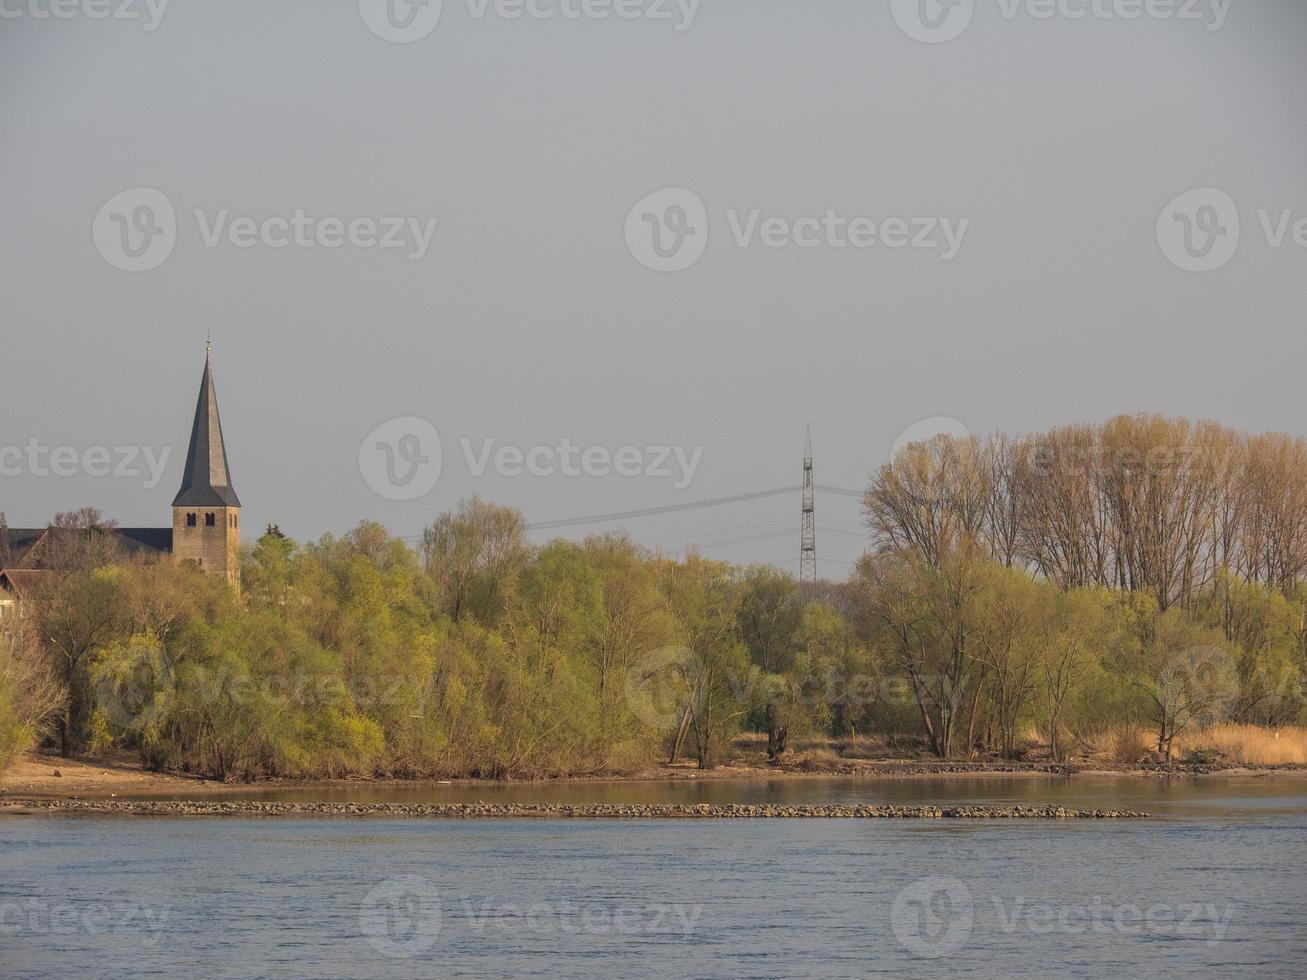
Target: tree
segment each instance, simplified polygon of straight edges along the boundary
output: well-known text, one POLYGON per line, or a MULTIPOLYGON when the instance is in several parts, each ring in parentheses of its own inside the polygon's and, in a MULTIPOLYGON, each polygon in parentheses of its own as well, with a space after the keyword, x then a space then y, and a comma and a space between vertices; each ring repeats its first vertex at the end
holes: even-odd
POLYGON ((67 706, 59 725, 60 750, 65 757, 84 751, 90 739, 90 725, 94 704, 89 668, 97 650, 117 638, 127 625, 118 573, 113 569, 97 569, 92 571, 51 572, 44 576, 38 593, 39 627, 44 644, 51 653, 58 673, 67 691, 67 706))
POLYGON ((774 760, 786 751, 788 728, 783 717, 787 691, 793 690, 796 659, 794 637, 802 610, 797 584, 792 576, 769 566, 756 566, 745 571, 740 582, 740 597, 737 618, 740 635, 748 650, 751 661, 762 673, 762 723, 768 735, 768 756, 774 760))
POLYGON ((0 772, 4 769, 16 754, 39 740, 44 733, 50 719, 58 717, 65 708, 65 691, 28 625, 20 621, 17 625, 0 629, 0 772))
POLYGON ((986 460, 979 440, 940 436, 930 441, 908 445, 878 471, 863 501, 868 523, 885 550, 913 549, 931 566, 938 566, 963 543, 981 540, 991 508, 993 468, 986 460))
POLYGON ((1235 662, 1219 633, 1194 623, 1180 609, 1170 609, 1158 615, 1153 625, 1151 639, 1145 644, 1147 676, 1135 684, 1145 694, 1146 714, 1157 734, 1157 751, 1170 762, 1175 738, 1192 727, 1203 727, 1226 718, 1238 691, 1235 662))
POLYGON ((475 497, 461 503, 455 513, 442 515, 422 533, 422 567, 438 582, 448 614, 457 622, 469 611, 484 624, 493 625, 505 607, 507 590, 516 571, 524 564, 530 553, 525 537, 525 523, 518 511, 489 504, 475 497))
POLYGON ((742 683, 748 672, 747 654, 736 630, 739 596, 728 565, 691 555, 683 561, 666 567, 662 586, 680 630, 681 638, 690 655, 684 667, 690 687, 682 726, 694 735, 697 761, 701 770, 713 767, 720 752, 720 744, 737 729, 746 707, 741 696, 742 683))
MULTIPOLYGON (((1015 758, 1018 727, 1035 694, 1040 646, 1040 626, 1046 618, 1046 594, 1037 583, 1020 571, 991 565, 984 573, 968 631, 970 635, 967 647, 987 678, 993 719, 997 727, 1001 752, 1005 758, 1015 758)), ((973 706, 972 721, 977 717, 973 706)))
POLYGON ((649 652, 665 648, 675 641, 676 625, 665 597, 659 590, 659 566, 651 556, 643 552, 624 537, 610 535, 588 539, 582 547, 601 579, 600 603, 591 653, 597 677, 602 728, 606 742, 619 742, 623 731, 630 733, 634 722, 625 699, 626 691, 621 679, 628 677, 638 659, 649 652))
POLYGON ((864 557, 856 572, 867 614, 908 679, 932 753, 942 758, 952 755, 956 731, 969 691, 976 690, 975 661, 968 648, 984 571, 984 559, 974 542, 965 541, 933 563, 911 550, 885 555, 864 557))
POLYGON ((1062 734, 1067 710, 1071 700, 1101 663, 1103 649, 1111 643, 1115 626, 1110 610, 1111 596, 1104 590, 1086 588, 1063 593, 1054 599, 1049 620, 1042 636, 1044 650, 1041 667, 1051 754, 1056 762, 1064 761, 1064 748, 1062 734))

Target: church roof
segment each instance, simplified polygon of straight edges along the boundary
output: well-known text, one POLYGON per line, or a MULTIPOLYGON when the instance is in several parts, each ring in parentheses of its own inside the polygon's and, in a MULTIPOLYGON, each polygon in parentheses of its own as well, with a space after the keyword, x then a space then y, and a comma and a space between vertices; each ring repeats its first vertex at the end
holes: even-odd
POLYGON ((239 507, 240 503, 232 486, 220 421, 210 359, 207 354, 205 363, 181 487, 172 505, 176 507, 239 507))
MULTIPOLYGON (((6 571, 39 569, 46 567, 52 559, 57 563, 60 555, 71 552, 88 533, 86 528, 11 528, 0 526, 0 564, 6 571)), ((170 553, 172 549, 173 528, 122 528, 114 526, 103 529, 126 554, 147 556, 158 553, 170 553)))

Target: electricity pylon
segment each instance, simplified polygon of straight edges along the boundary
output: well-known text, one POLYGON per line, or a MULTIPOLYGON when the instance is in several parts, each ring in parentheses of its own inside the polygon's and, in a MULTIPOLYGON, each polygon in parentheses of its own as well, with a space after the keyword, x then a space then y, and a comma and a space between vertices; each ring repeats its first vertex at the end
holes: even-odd
POLYGON ((814 481, 811 429, 809 424, 806 435, 803 474, 801 552, 799 583, 814 583, 817 578, 817 568, 815 530, 814 481))

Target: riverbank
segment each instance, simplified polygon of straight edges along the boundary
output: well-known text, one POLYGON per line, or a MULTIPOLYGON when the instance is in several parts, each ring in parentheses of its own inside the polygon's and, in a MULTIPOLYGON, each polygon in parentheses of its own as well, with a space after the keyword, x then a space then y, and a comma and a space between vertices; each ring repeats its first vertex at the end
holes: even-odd
POLYGON ((425 819, 691 819, 708 820, 741 819, 793 820, 798 819, 836 819, 957 820, 980 819, 1034 820, 1146 819, 1150 814, 1128 810, 1100 809, 1069 809, 1059 806, 1020 806, 965 805, 949 806, 840 805, 584 804, 431 804, 229 801, 159 801, 35 799, 0 802, 0 815, 62 814, 183 817, 371 817, 425 819))
MULTIPOLYGON (((704 772, 689 764, 649 766, 626 774, 602 774, 536 782, 555 786, 568 784, 739 781, 744 782, 821 780, 833 777, 875 780, 879 778, 958 778, 1137 777, 1141 779, 1198 776, 1307 778, 1307 766, 1255 767, 1232 765, 1114 765, 1097 762, 1064 763, 974 762, 899 759, 895 760, 841 760, 835 764, 816 766, 804 761, 793 764, 772 765, 733 761, 704 772)), ((227 783, 185 774, 147 772, 129 756, 106 759, 68 759, 45 753, 27 753, 0 777, 0 800, 18 797, 78 798, 157 797, 200 799, 279 790, 334 790, 365 787, 410 789, 423 786, 494 787, 534 785, 525 781, 457 780, 262 780, 252 783, 227 783)))

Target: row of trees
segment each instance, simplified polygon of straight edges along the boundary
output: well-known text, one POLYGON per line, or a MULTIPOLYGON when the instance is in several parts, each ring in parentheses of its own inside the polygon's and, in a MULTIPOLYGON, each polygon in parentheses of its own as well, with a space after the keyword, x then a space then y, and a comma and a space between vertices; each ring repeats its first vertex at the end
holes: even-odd
POLYGON ((883 547, 912 549, 934 564, 964 540, 976 541, 999 564, 1025 568, 1067 589, 1093 585, 1151 594, 1163 610, 1175 605, 1190 609, 1223 571, 1291 596, 1307 572, 1307 442, 1282 435, 1246 436, 1212 423, 1139 416, 1118 418, 1100 426, 1071 426, 1028 437, 941 438, 907 447, 876 475, 865 500, 871 524, 883 547))
MULTIPOLYGON (((50 569, 21 629, 7 641, 56 678, 61 696, 46 726, 47 736, 69 755, 123 743, 140 749, 150 763, 235 779, 263 775, 547 775, 624 769, 646 762, 676 740, 642 703, 642 662, 695 644, 710 652, 718 640, 737 653, 739 640, 711 634, 710 620, 734 617, 737 588, 732 568, 703 560, 667 561, 615 536, 531 547, 518 513, 473 499, 429 527, 416 551, 372 522, 303 547, 272 530, 245 556, 242 597, 192 567, 130 561, 112 554, 112 534, 96 523, 81 530, 82 547, 50 569)), ((743 706, 694 726, 680 741, 708 765, 743 706)), ((36 728, 50 707, 23 696, 25 725, 36 728)))
POLYGON ((874 475, 864 503, 877 548, 858 567, 863 589, 923 704, 922 724, 938 753, 951 754, 961 724, 972 746, 977 728, 997 730, 1000 749, 1010 755, 1017 726, 1041 715, 1029 705, 1043 686, 1043 720, 1054 755, 1060 755, 1068 704, 1094 705, 1104 724, 1138 718, 1154 725, 1158 751, 1169 757, 1175 737, 1189 727, 1225 717, 1272 726, 1300 720, 1307 630, 1307 442, 1282 435, 1246 436, 1210 423, 1137 415, 1025 437, 940 438, 906 447, 874 475))
POLYGON ((1021 755, 1034 731, 1057 759, 1107 748, 1117 732, 1151 726, 1156 751, 1168 757, 1178 734, 1216 719, 1277 726, 1303 720, 1307 587, 1302 580, 1301 446, 1283 438, 1240 438, 1215 427, 1153 419, 1122 419, 1097 429, 1069 429, 1027 439, 941 440, 910 446, 873 476, 866 503, 874 544, 847 582, 803 586, 773 567, 740 568, 694 556, 675 561, 613 536, 532 546, 520 514, 473 499, 436 519, 413 549, 373 523, 302 546, 271 529, 244 558, 242 596, 190 567, 126 561, 97 514, 70 523, 30 615, 0 641, 0 765, 24 737, 46 737, 71 754, 118 744, 137 747, 151 764, 234 778, 268 775, 550 775, 623 770, 683 754, 711 766, 742 729, 763 733, 775 758, 798 736, 890 742, 950 756, 1021 755))

